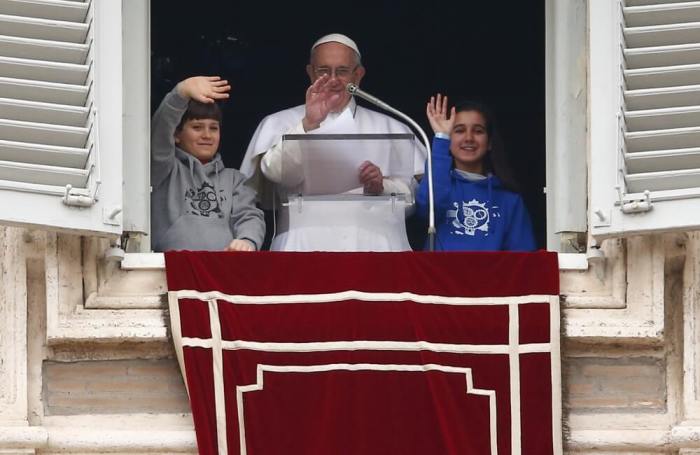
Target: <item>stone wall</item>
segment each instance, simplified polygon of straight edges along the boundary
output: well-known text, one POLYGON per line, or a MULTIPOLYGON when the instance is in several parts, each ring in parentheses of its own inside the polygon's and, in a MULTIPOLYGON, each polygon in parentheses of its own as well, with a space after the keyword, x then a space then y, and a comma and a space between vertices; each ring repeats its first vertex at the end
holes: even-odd
MULTIPOLYGON (((102 240, 5 227, 0 230, 0 266, 3 279, 0 294, 0 453, 195 453, 194 436, 184 388, 168 337, 163 293, 165 289, 164 274, 160 269, 124 270, 100 257, 106 245, 102 240)), ((587 270, 562 270, 561 279, 563 318, 562 362, 565 445, 567 452, 584 454, 671 453, 700 453, 700 391, 698 333, 700 266, 700 233, 683 233, 608 241, 603 244, 604 259, 591 262, 587 270)))

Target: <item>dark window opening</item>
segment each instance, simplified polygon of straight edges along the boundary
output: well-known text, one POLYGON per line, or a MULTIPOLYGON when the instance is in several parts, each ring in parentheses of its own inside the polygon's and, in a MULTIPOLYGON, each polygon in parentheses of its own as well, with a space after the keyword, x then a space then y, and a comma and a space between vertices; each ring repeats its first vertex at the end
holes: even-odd
MULTIPOLYGON (((361 87, 416 119, 430 136, 431 131, 425 116, 425 105, 430 96, 438 91, 452 98, 476 98, 489 104, 496 113, 509 157, 532 218, 538 245, 546 246, 545 159, 545 48, 544 1, 512 2, 453 2, 442 0, 414 4, 384 0, 351 2, 345 5, 330 5, 326 2, 227 2, 200 0, 194 9, 190 0, 151 0, 152 31, 152 108, 156 107, 164 95, 181 79, 197 74, 220 75, 232 83, 231 99, 225 104, 221 152, 226 165, 238 168, 248 143, 259 121, 267 114, 303 103, 308 80, 305 71, 310 46, 318 37, 331 32, 345 33, 358 43, 367 72, 361 87)), ((414 219, 410 224, 412 246, 422 248, 423 229, 414 219)))

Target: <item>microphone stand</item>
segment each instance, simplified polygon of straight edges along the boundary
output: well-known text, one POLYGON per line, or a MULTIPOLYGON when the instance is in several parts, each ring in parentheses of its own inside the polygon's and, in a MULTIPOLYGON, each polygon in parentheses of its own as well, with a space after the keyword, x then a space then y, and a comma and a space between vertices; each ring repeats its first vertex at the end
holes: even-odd
POLYGON ((435 240, 436 232, 435 223, 434 200, 432 163, 432 156, 431 145, 425 133, 419 125, 415 121, 405 114, 359 88, 356 84, 348 83, 345 90, 350 94, 364 99, 369 102, 385 110, 394 114, 407 122, 420 134, 427 151, 428 204, 429 211, 428 216, 428 237, 429 251, 435 251, 435 240))

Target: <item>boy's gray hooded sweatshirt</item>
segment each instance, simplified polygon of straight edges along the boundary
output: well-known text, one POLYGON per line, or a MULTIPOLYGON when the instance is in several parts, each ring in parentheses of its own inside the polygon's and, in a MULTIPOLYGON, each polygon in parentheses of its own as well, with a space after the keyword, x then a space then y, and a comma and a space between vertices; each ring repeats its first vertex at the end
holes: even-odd
POLYGON ((179 250, 205 250, 220 251, 225 249, 233 239, 249 239, 259 250, 264 237, 265 225, 262 211, 255 206, 256 193, 245 183, 246 177, 235 169, 225 168, 218 152, 210 162, 203 164, 196 158, 175 145, 174 132, 190 102, 173 90, 162 101, 152 120, 151 163, 151 183, 152 189, 151 212, 152 242, 154 251, 179 250))

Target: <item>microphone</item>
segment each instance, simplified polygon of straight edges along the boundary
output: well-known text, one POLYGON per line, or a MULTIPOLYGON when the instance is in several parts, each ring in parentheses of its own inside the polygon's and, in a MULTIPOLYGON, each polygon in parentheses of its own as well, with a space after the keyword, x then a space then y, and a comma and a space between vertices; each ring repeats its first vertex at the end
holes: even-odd
POLYGON ((346 91, 351 95, 360 97, 381 108, 395 113, 396 110, 384 102, 370 94, 360 89, 357 85, 352 83, 348 83, 346 87, 346 91))
POLYGON ((362 90, 355 83, 347 83, 346 90, 350 95, 359 97, 385 110, 394 114, 409 123, 415 130, 419 132, 427 151, 428 205, 428 227, 429 251, 435 251, 435 234, 436 236, 434 205, 434 194, 432 164, 432 155, 431 146, 426 134, 420 126, 408 116, 372 95, 362 90))

